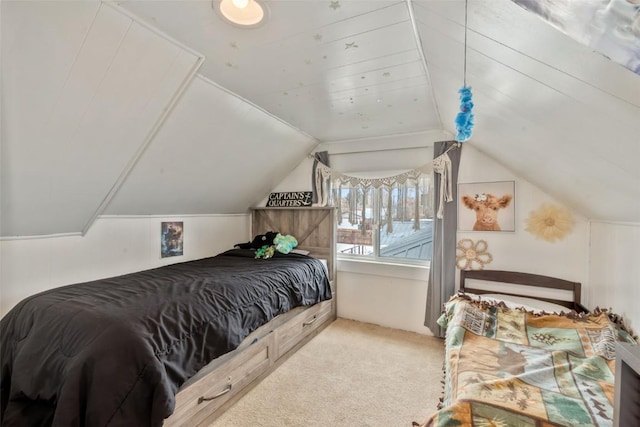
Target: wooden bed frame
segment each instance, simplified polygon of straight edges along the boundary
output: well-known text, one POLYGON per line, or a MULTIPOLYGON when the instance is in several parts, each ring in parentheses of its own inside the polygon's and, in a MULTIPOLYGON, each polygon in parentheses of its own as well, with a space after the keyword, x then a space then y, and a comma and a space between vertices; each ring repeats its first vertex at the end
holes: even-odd
MULTIPOLYGON (((623 353, 617 353, 615 372, 616 382, 612 381, 612 345, 620 346, 618 331, 607 316, 570 313, 558 314, 542 312, 540 316, 492 309, 491 305, 468 305, 466 299, 459 302, 454 299, 447 309, 447 336, 445 348, 444 393, 439 409, 419 426, 461 423, 477 417, 478 422, 499 419, 510 425, 570 425, 578 415, 566 413, 565 398, 584 400, 584 414, 598 425, 608 425, 609 417, 616 416, 615 402, 611 401, 612 388, 616 388, 615 396, 623 395, 637 400, 640 393, 620 392, 622 384, 617 380, 624 373, 620 366, 623 353), (589 374, 579 371, 590 363, 602 365, 601 373, 587 381, 589 374), (596 394, 584 394, 594 389, 589 381, 600 384, 596 394), (548 333, 537 334, 541 328, 548 328, 548 333), (567 342, 559 345, 555 338, 567 342)), ((519 297, 524 296, 559 305, 580 312, 587 310, 581 303, 581 283, 531 273, 491 270, 462 271, 460 273, 460 292, 479 295, 492 293, 519 297)), ((638 425, 640 411, 633 411, 633 400, 626 400, 631 406, 631 414, 621 426, 638 425)), ((631 387, 639 385, 637 375, 631 387)), ((630 407, 616 410, 620 415, 630 407)), ((627 378, 634 380, 628 373, 627 378)))
POLYGON ((313 337, 336 319, 336 262, 335 207, 313 207, 309 208, 252 208, 252 236, 270 231, 275 231, 296 237, 299 244, 297 249, 308 250, 310 256, 326 260, 333 294, 333 299, 308 307, 299 307, 274 319, 254 332, 235 350, 215 360, 184 384, 176 397, 176 406, 173 414, 165 420, 164 426, 207 426, 313 337))
POLYGON ((499 291, 500 294, 516 296, 525 296, 538 299, 544 301, 555 303, 579 312, 588 312, 587 308, 581 304, 581 283, 569 281, 557 278, 535 274, 528 273, 494 270, 460 270, 460 291, 476 294, 481 294, 496 293, 496 290, 490 290, 485 288, 471 287, 467 285, 467 281, 474 280, 499 283, 523 285, 538 288, 554 289, 572 292, 572 298, 566 300, 542 297, 532 294, 528 294, 499 291))

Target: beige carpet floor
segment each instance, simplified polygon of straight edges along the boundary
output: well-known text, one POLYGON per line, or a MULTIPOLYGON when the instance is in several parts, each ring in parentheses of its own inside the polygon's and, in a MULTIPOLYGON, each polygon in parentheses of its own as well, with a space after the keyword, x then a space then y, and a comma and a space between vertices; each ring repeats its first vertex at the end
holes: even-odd
POLYGON ((339 318, 310 341, 213 423, 214 427, 262 426, 266 427, 295 426, 352 426, 391 427, 411 426, 412 421, 422 421, 435 410, 442 392, 443 341, 437 338, 339 318))

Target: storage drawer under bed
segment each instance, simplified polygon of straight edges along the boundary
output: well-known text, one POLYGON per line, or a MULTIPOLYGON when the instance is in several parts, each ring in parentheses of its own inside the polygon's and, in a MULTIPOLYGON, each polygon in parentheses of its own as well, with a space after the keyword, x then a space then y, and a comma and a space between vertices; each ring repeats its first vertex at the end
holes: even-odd
POLYGON ((276 349, 275 353, 276 358, 280 358, 308 335, 328 320, 328 318, 333 316, 333 300, 327 300, 308 308, 285 323, 275 331, 276 349))
POLYGON ((246 348, 242 352, 176 395, 176 411, 164 421, 164 426, 196 426, 205 421, 220 407, 239 392, 246 386, 263 373, 267 371, 275 359, 274 354, 274 334, 270 333, 255 343, 246 348))
POLYGON ((228 402, 236 397, 240 397, 244 388, 262 375, 272 370, 275 362, 320 327, 335 316, 335 300, 328 300, 309 307, 298 307, 299 312, 235 355, 198 380, 183 389, 177 394, 175 412, 163 422, 165 427, 209 425, 212 419, 218 416, 213 414, 228 402))

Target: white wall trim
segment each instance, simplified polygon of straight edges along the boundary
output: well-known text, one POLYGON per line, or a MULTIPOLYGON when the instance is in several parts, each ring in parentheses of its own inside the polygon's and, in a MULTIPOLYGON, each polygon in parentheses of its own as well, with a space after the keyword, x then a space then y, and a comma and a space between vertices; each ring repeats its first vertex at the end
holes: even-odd
MULTIPOLYGON (((433 146, 433 142, 445 140, 453 140, 454 135, 445 130, 431 130, 427 131, 424 131, 401 133, 371 137, 356 138, 323 142, 321 147, 324 149, 329 149, 329 147, 334 146, 338 147, 343 144, 348 143, 359 143, 375 141, 383 141, 391 139, 416 136, 419 137, 424 137, 426 141, 424 145, 420 146, 412 145, 418 147, 433 146)), ((402 148, 406 147, 400 142, 399 144, 396 140, 394 147, 402 148)))
POLYGON ((245 216, 249 216, 251 213, 236 213, 234 214, 176 214, 164 215, 160 214, 140 215, 131 214, 125 215, 119 215, 107 214, 98 216, 101 219, 142 219, 151 218, 149 219, 158 218, 183 218, 206 217, 226 217, 245 216))
POLYGON ((0 241, 28 240, 47 239, 53 238, 76 237, 81 237, 84 235, 79 232, 72 232, 68 233, 62 233, 42 235, 15 236, 4 236, 0 237, 0 241))
POLYGON ((413 7, 412 0, 406 0, 406 4, 410 18, 412 29, 417 50, 418 50, 427 80, 430 89, 432 102, 439 123, 441 128, 443 127, 443 123, 437 102, 433 83, 430 75, 427 58, 426 58, 421 40, 419 31, 417 27, 416 19, 413 7))
POLYGON ((593 227, 593 223, 589 220, 586 225, 587 229, 587 234, 586 255, 585 253, 586 262, 584 266, 584 275, 585 279, 583 284, 582 282, 583 289, 581 295, 581 303, 587 307, 591 306, 590 305, 590 293, 588 292, 588 288, 591 284, 591 267, 592 255, 593 227), (586 285, 586 289, 584 288, 586 285))
MULTIPOLYGON (((250 213, 237 213, 233 214, 183 214, 161 215, 100 215, 95 218, 98 219, 107 219, 111 220, 118 219, 164 219, 169 220, 173 218, 177 220, 187 218, 213 218, 236 217, 248 217, 250 213)), ((68 233, 61 233, 42 235, 14 236, 4 236, 0 237, 0 241, 34 240, 41 239, 61 238, 70 237, 84 237, 87 233, 75 232, 68 233)))
POLYGON ((410 280, 428 280, 429 274, 429 266, 403 264, 395 263, 382 263, 365 260, 345 259, 338 259, 337 264, 338 271, 360 274, 399 278, 410 280))
POLYGON ((590 219, 589 222, 591 223, 595 223, 613 225, 625 226, 636 227, 640 226, 640 222, 618 221, 605 220, 595 219, 590 219))

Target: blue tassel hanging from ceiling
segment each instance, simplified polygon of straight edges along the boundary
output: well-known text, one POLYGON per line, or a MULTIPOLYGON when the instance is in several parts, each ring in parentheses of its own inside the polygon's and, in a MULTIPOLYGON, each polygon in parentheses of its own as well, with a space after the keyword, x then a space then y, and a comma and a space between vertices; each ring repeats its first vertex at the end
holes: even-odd
POLYGON ((474 124, 474 116, 472 113, 473 105, 471 88, 465 85, 458 91, 460 94, 460 112, 456 115, 455 123, 457 132, 456 141, 460 142, 464 142, 470 139, 474 124))

